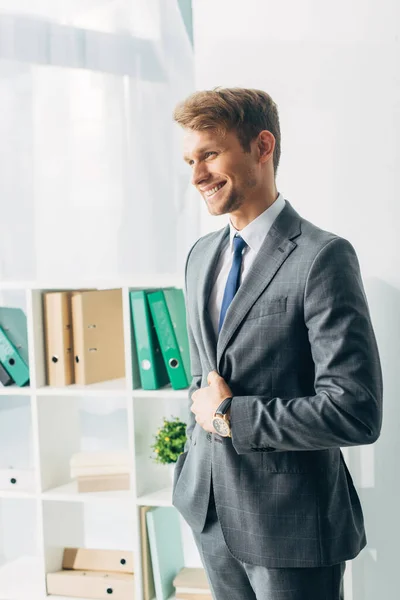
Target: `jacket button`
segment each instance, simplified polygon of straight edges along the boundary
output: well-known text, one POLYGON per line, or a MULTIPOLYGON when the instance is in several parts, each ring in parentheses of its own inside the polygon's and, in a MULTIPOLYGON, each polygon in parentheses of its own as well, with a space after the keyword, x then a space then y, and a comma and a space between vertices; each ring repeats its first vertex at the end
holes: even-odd
POLYGON ((208 432, 207 435, 207 440, 210 441, 211 441, 211 439, 212 437, 210 432, 208 432))

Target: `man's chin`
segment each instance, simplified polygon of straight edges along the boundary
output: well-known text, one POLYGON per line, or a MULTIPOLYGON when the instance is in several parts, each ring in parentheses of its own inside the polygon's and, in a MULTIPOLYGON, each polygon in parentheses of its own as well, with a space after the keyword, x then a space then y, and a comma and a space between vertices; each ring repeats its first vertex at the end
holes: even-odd
POLYGON ((213 216, 219 216, 230 213, 238 208, 237 203, 230 202, 226 202, 223 204, 213 204, 210 202, 206 202, 209 213, 213 216))
POLYGON ((207 205, 208 211, 210 215, 215 216, 220 216, 228 213, 229 211, 225 209, 222 207, 218 207, 207 205))
POLYGON ((230 204, 229 202, 221 203, 214 203, 211 201, 207 201, 206 199, 206 202, 207 208, 210 214, 214 216, 218 216, 229 213, 230 211, 230 204))

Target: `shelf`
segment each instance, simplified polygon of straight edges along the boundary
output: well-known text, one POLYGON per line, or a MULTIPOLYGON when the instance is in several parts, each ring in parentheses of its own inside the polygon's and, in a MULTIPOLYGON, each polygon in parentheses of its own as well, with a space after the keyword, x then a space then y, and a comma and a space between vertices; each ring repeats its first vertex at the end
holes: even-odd
POLYGON ((167 398, 177 398, 188 399, 188 388, 181 390, 175 390, 170 387, 166 387, 158 390, 150 390, 136 389, 131 391, 133 398, 160 398, 158 397, 167 398))
MULTIPOLYGON (((168 386, 157 390, 145 390, 141 389, 127 390, 126 383, 126 379, 121 379, 108 381, 87 385, 81 385, 73 384, 62 387, 45 386, 37 388, 36 392, 37 396, 91 396, 105 396, 114 395, 124 397, 130 393, 133 397, 140 398, 155 398, 162 397, 187 399, 188 395, 188 388, 179 390, 175 390, 168 386)), ((34 393, 34 389, 30 386, 20 387, 14 385, 5 387, 0 386, 0 396, 29 396, 34 393)))
POLYGON ((36 499, 37 497, 37 493, 36 495, 34 491, 21 491, 5 490, 1 490, 0 488, 0 498, 5 499, 36 499))
MULTIPOLYGON (((0 482, 0 520, 3 525, 0 537, 0 548, 17 548, 21 557, 25 552, 25 547, 31 545, 30 554, 38 552, 39 563, 35 565, 34 574, 38 581, 27 594, 31 600, 88 600, 70 596, 46 595, 44 582, 47 571, 61 569, 62 547, 79 547, 129 548, 136 553, 140 553, 140 506, 172 507, 172 485, 169 470, 153 461, 151 449, 155 434, 164 416, 173 415, 185 420, 187 415, 188 388, 173 390, 171 383, 157 390, 132 389, 132 348, 133 332, 129 298, 130 289, 173 287, 184 289, 184 277, 165 274, 137 276, 129 279, 85 281, 27 282, 0 282, 0 294, 5 301, 20 302, 26 312, 31 382, 25 387, 0 385, 0 409, 3 426, 3 447, 11 456, 4 464, 14 464, 14 454, 18 459, 17 464, 35 466, 35 479, 24 489, 10 489, 7 480, 0 482), (46 377, 45 326, 43 315, 43 293, 47 291, 89 289, 122 289, 125 377, 88 385, 48 386, 46 377), (132 490, 79 493, 77 480, 71 480, 70 459, 77 452, 109 452, 115 451, 129 451, 132 461, 130 472, 132 490), (11 441, 7 439, 8 432, 15 441, 15 451, 11 452, 11 441), (4 416, 16 422, 9 425, 4 416)), ((0 600, 26 596, 12 593, 20 583, 30 586, 30 578, 12 577, 10 591, 0 595, 0 600)), ((193 555, 191 532, 187 529, 185 545, 193 555)), ((143 598, 142 584, 138 578, 135 592, 138 598, 143 598)), ((175 600, 175 593, 167 600, 175 600)))
POLYGON ((0 386, 0 396, 13 396, 11 395, 20 396, 28 396, 32 394, 32 388, 29 386, 24 387, 20 387, 15 385, 10 385, 12 386, 0 386))
POLYGON ((64 596, 56 595, 50 594, 52 595, 48 595, 44 596, 42 600, 47 600, 51 599, 56 600, 88 600, 88 598, 79 597, 73 596, 75 597, 68 596, 64 596))
POLYGON ((168 487, 156 491, 151 493, 145 494, 140 497, 136 500, 137 505, 144 506, 172 506, 172 487, 168 487))
POLYGON ((0 290, 24 290, 28 289, 37 290, 75 290, 91 288, 96 289, 118 289, 123 287, 132 288, 167 287, 173 286, 177 287, 184 288, 184 277, 179 274, 153 274, 145 275, 143 274, 131 279, 118 278, 118 280, 100 280, 97 278, 94 280, 87 279, 83 280, 65 281, 66 280, 56 281, 0 281, 0 290))
POLYGON ((59 387, 45 386, 38 388, 36 392, 38 396, 52 396, 56 395, 79 396, 91 396, 89 395, 97 396, 102 395, 109 396, 111 395, 126 396, 127 392, 126 383, 126 378, 122 378, 88 385, 82 385, 72 384, 67 386, 59 387))
POLYGON ((46 491, 41 493, 42 500, 77 502, 94 502, 106 500, 121 500, 130 502, 134 501, 134 495, 133 490, 110 491, 98 492, 78 493, 78 489, 76 480, 71 482, 46 491))

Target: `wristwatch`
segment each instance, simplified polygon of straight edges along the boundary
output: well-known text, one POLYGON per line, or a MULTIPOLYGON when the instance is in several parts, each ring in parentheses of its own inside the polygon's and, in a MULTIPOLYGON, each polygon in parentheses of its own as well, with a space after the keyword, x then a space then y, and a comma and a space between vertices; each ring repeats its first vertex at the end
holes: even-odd
POLYGON ((228 397, 222 401, 216 410, 213 417, 212 424, 214 428, 220 436, 225 437, 231 437, 231 431, 230 422, 228 417, 226 413, 228 412, 230 406, 233 399, 232 397, 228 397))

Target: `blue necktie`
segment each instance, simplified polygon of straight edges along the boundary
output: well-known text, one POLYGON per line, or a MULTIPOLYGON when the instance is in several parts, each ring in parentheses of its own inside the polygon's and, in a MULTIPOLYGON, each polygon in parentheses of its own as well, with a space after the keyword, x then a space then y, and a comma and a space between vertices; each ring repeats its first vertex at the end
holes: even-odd
POLYGON ((242 261, 242 254, 243 250, 247 245, 245 241, 241 237, 236 234, 233 240, 233 245, 234 249, 232 265, 226 283, 221 309, 219 323, 219 331, 220 331, 225 318, 226 313, 240 285, 240 277, 242 261))

